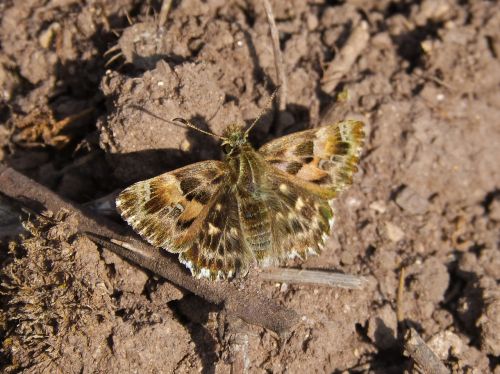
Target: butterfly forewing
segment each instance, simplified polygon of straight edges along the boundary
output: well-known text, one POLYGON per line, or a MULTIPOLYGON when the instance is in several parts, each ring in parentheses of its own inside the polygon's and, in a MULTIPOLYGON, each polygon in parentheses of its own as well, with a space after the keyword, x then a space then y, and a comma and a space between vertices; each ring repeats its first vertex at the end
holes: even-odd
POLYGON ((228 183, 227 178, 229 174, 225 163, 218 161, 206 161, 187 166, 132 185, 120 193, 116 201, 117 207, 123 218, 142 236, 155 246, 164 248, 171 252, 181 252, 187 249, 192 241, 196 239, 199 231, 203 224, 223 185, 228 183))

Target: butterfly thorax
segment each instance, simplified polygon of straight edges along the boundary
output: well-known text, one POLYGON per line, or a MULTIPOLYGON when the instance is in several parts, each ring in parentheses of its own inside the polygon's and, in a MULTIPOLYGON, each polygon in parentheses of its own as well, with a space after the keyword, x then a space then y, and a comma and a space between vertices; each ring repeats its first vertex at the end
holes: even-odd
POLYGON ((225 155, 224 160, 231 170, 233 187, 244 193, 252 195, 257 192, 257 187, 262 185, 262 177, 265 166, 265 161, 252 146, 248 140, 248 133, 237 125, 231 125, 224 131, 224 140, 222 144, 223 151, 225 155))

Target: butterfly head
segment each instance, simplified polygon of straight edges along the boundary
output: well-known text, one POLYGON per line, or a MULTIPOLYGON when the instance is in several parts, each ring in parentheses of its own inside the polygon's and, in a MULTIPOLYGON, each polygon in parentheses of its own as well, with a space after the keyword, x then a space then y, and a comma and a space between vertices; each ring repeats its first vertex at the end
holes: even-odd
POLYGON ((222 147, 223 151, 226 156, 235 156, 239 154, 242 146, 248 143, 248 133, 244 131, 245 130, 238 125, 234 124, 228 126, 224 133, 222 147))

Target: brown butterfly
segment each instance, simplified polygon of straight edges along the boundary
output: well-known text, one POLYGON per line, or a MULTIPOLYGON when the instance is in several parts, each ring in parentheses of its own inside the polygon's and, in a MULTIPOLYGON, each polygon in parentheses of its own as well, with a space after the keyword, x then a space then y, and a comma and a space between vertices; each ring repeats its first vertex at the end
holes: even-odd
MULTIPOLYGON (((296 133, 276 139, 255 150, 248 140, 248 133, 258 119, 246 131, 235 125, 229 126, 221 137, 224 161, 203 161, 136 183, 122 191, 116 201, 117 208, 124 219, 151 244, 179 254, 179 260, 189 268, 194 276, 216 279, 233 277, 237 272, 245 272, 253 262, 262 265, 278 264, 281 260, 297 256, 304 259, 310 254, 316 254, 320 252, 333 224, 332 200, 351 183, 357 166, 364 139, 363 122, 349 120, 296 133)), ((182 123, 194 128, 188 121, 182 123)))

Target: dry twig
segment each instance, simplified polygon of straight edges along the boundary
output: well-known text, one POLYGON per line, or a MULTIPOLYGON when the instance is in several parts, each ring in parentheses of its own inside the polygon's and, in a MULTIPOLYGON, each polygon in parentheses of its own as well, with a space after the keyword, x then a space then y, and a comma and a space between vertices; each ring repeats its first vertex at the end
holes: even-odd
POLYGON ((273 13, 272 8, 268 0, 263 0, 263 3, 266 13, 270 29, 272 41, 274 57, 276 73, 277 73, 278 85, 280 87, 279 104, 279 109, 281 113, 286 109, 287 97, 287 81, 285 67, 282 54, 280 49, 279 34, 275 21, 273 13))
POLYGON ((195 294, 212 303, 223 306, 228 314, 238 317, 248 323, 258 325, 273 331, 281 335, 290 331, 299 322, 299 317, 295 311, 279 305, 261 294, 247 282, 240 284, 238 288, 234 283, 224 282, 212 282, 207 280, 194 278, 174 259, 170 256, 164 256, 155 248, 141 241, 123 234, 123 227, 64 200, 52 191, 10 168, 0 166, 0 192, 31 207, 34 203, 43 205, 45 209, 55 212, 64 209, 72 213, 79 222, 79 232, 88 233, 93 239, 107 248, 167 279, 171 282, 195 294), (116 244, 109 242, 108 238, 115 242, 128 243, 133 250, 128 250, 116 244))
POLYGON ((404 319, 403 304, 404 291, 405 273, 405 267, 401 267, 400 274, 397 292, 396 307, 396 311, 397 319, 398 323, 402 323, 404 319))
POLYGON ((405 335, 405 340, 404 345, 406 351, 409 355, 423 371, 424 373, 443 374, 447 374, 450 372, 441 361, 420 336, 414 328, 410 328, 405 335))
POLYGON ((163 0, 161 8, 159 15, 159 19, 158 24, 159 27, 163 27, 165 24, 167 20, 172 4, 173 0, 163 0))
POLYGON ((365 278, 347 274, 335 273, 324 271, 308 270, 296 269, 276 268, 260 273, 259 278, 269 281, 289 283, 314 284, 351 289, 360 289, 365 282, 365 278))

